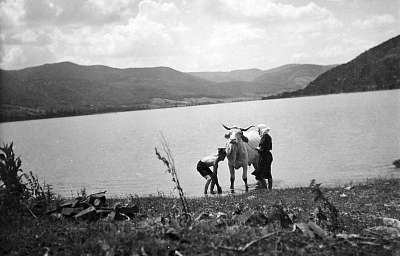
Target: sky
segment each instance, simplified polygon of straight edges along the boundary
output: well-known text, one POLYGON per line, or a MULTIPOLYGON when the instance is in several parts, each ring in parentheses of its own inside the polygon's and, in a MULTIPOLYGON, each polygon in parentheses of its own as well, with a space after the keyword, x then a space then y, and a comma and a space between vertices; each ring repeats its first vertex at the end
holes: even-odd
POLYGON ((345 63, 370 48, 400 34, 400 0, 190 0, 0 0, 0 69, 17 69, 49 63, 68 61, 83 65, 103 65, 120 68, 166 66, 185 72, 194 71, 225 71, 252 68, 267 69, 290 63, 335 64, 345 63))

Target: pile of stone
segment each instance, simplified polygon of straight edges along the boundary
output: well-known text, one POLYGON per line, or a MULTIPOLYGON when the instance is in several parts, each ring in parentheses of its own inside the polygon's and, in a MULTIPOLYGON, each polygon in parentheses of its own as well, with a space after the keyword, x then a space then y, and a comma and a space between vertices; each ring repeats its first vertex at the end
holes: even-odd
POLYGON ((106 197, 105 195, 106 191, 101 192, 96 193, 83 197, 79 197, 61 202, 57 207, 47 212, 50 215, 58 219, 65 218, 73 218, 77 220, 97 220, 102 218, 106 218, 109 220, 129 220, 134 217, 140 211, 137 205, 130 206, 126 205, 123 205, 119 203, 112 207, 107 207, 106 202, 106 197))

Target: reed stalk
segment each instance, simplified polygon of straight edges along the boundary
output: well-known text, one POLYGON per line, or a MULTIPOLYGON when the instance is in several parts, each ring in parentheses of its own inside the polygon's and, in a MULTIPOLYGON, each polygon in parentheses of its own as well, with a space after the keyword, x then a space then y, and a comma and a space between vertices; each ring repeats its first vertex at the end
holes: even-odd
POLYGON ((155 149, 155 153, 159 160, 161 160, 167 168, 166 172, 167 171, 172 177, 172 181, 173 181, 175 185, 174 189, 177 189, 179 194, 180 200, 182 205, 182 209, 185 215, 189 215, 189 210, 187 201, 182 187, 180 184, 175 165, 174 159, 172 155, 172 152, 165 137, 162 133, 160 133, 161 137, 161 145, 166 157, 162 156, 159 152, 156 146, 155 149))

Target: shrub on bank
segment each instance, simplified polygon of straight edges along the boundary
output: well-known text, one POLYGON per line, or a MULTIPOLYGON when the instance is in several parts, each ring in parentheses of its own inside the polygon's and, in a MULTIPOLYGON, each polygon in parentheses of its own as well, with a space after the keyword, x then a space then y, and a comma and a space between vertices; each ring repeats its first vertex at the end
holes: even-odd
POLYGON ((10 144, 4 144, 0 149, 0 222, 5 223, 9 223, 10 220, 14 220, 26 214, 29 214, 35 217, 37 213, 43 213, 54 197, 51 186, 45 183, 41 184, 38 178, 31 172, 25 173, 21 167, 22 163, 21 158, 15 155, 12 141, 10 144))

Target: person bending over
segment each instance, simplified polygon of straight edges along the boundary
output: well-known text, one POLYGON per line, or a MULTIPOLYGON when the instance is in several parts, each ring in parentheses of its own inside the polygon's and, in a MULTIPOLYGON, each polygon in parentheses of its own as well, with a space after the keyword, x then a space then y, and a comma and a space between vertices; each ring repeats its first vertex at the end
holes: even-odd
POLYGON ((204 194, 207 194, 208 188, 211 181, 211 184, 210 193, 214 194, 214 184, 215 186, 216 184, 218 193, 221 194, 222 190, 218 182, 217 172, 218 168, 218 164, 219 162, 224 160, 226 156, 226 152, 225 148, 218 148, 218 153, 216 154, 209 155, 204 157, 198 162, 197 166, 197 170, 206 180, 205 186, 204 189, 204 194), (212 167, 214 171, 211 171, 210 167, 212 167))

